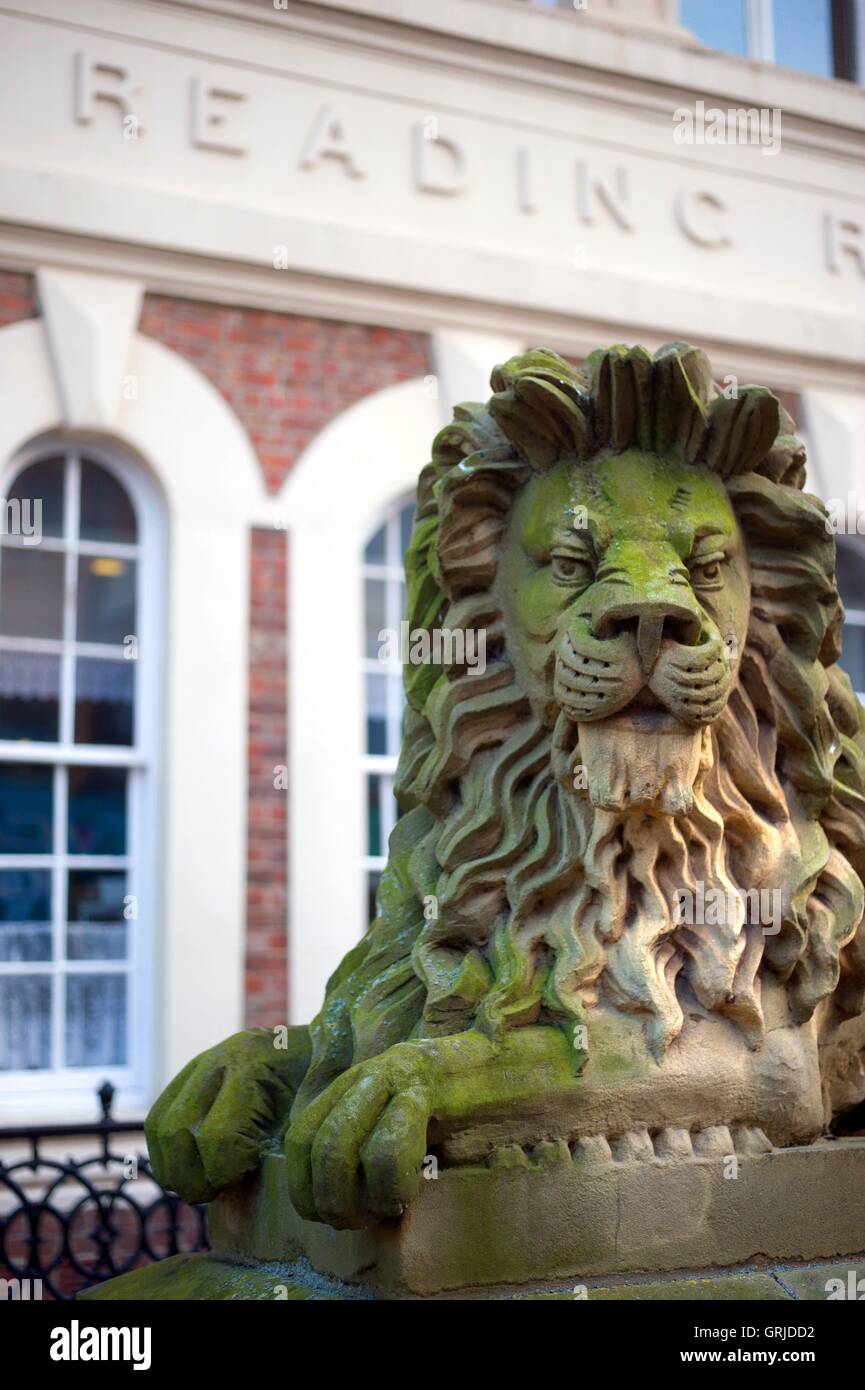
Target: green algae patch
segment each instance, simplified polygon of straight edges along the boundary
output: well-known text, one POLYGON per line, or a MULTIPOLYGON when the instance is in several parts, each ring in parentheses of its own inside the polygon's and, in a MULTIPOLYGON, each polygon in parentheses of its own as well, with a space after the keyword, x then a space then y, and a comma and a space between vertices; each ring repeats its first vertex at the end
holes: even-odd
POLYGON ((281 1270, 278 1266, 254 1267, 227 1262, 206 1254, 186 1254, 177 1255, 126 1273, 92 1289, 83 1291, 76 1297, 80 1300, 117 1301, 297 1301, 315 1297, 333 1298, 332 1294, 322 1293, 297 1281, 288 1270, 281 1270))

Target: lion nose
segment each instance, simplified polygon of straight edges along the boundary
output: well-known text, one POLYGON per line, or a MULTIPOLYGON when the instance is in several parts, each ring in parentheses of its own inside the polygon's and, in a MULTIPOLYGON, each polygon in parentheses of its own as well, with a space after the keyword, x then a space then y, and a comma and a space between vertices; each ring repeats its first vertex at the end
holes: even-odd
POLYGON ((602 639, 610 639, 626 631, 634 633, 641 666, 647 676, 653 668, 663 639, 668 638, 685 645, 695 645, 699 640, 701 629, 700 615, 683 604, 669 601, 652 602, 634 601, 611 606, 597 617, 594 626, 595 635, 602 639))

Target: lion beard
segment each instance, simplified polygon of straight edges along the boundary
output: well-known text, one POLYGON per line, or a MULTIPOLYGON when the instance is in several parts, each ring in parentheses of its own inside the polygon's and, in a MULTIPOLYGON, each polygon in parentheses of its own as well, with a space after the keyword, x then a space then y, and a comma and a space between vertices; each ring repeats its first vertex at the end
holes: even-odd
MULTIPOLYGON (((579 727, 561 712, 552 729, 533 714, 508 662, 494 663, 482 677, 465 674, 439 684, 421 721, 409 714, 400 780, 403 801, 432 811, 437 823, 413 857, 410 873, 419 898, 430 893, 430 862, 440 871, 433 890, 438 913, 419 931, 412 964, 427 988, 420 1033, 433 1034, 473 1026, 490 1031, 533 1021, 581 1022, 600 1001, 643 1019, 647 1045, 659 1060, 684 1025, 682 1001, 731 1018, 755 1047, 764 1035, 760 974, 764 960, 787 981, 792 1015, 801 1022, 838 982, 840 948, 852 937, 858 919, 852 891, 848 929, 809 945, 809 899, 831 855, 826 835, 815 825, 806 851, 800 843, 776 771, 776 730, 757 714, 746 680, 766 681, 765 664, 758 651, 745 649, 741 681, 716 723, 696 737, 701 754, 678 759, 689 786, 674 815, 654 807, 594 805, 588 788, 574 787, 574 767, 580 764, 579 727), (732 905, 717 921, 684 922, 676 909, 681 892, 732 905), (773 892, 772 936, 760 922, 747 922, 742 896, 773 892)), ((611 762, 604 776, 615 779, 618 770, 611 762)))

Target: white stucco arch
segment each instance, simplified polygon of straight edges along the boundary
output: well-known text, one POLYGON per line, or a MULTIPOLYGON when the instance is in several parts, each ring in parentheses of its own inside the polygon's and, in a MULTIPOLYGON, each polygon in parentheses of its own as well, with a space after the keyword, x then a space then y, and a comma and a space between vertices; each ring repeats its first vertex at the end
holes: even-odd
POLYGON ((366 927, 360 862, 363 851, 364 812, 360 762, 364 744, 362 689, 359 670, 363 638, 362 549, 366 539, 394 498, 413 491, 441 419, 439 402, 428 381, 419 379, 392 386, 362 400, 332 421, 304 451, 278 498, 289 536, 290 1013, 293 1022, 307 1022, 319 1010, 328 976, 366 927))
POLYGON ((144 461, 165 503, 161 788, 156 861, 162 892, 154 1030, 157 1046, 144 1094, 125 1097, 127 1109, 138 1110, 195 1054, 242 1025, 243 1006, 247 748, 246 737, 250 527, 268 519, 271 509, 253 447, 227 403, 193 366, 158 343, 134 332, 141 289, 106 277, 48 274, 39 279, 43 316, 0 330, 0 469, 32 438, 57 430, 107 438, 144 461))

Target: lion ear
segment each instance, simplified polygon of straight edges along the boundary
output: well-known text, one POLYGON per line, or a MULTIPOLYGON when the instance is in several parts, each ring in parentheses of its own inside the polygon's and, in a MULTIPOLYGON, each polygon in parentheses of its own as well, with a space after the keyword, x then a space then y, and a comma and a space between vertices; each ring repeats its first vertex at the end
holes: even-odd
POLYGON ((557 353, 548 348, 536 348, 520 354, 493 368, 490 379, 490 385, 496 394, 502 393, 514 386, 519 379, 527 377, 540 377, 550 381, 567 391, 586 390, 590 381, 585 368, 578 368, 557 353))
POLYGON ((555 416, 548 411, 526 408, 525 400, 518 397, 512 388, 492 397, 489 404, 489 410, 496 422, 519 452, 536 469, 544 469, 554 462, 562 451, 565 440, 555 416))
POLYGON ((491 375, 491 384, 495 393, 489 403, 489 411, 496 423, 520 453, 536 470, 548 467, 563 453, 576 453, 582 458, 590 449, 590 426, 585 395, 588 379, 563 358, 547 349, 535 349, 496 367, 491 375))
MULTIPOLYGON (((490 450, 506 443, 491 417, 485 404, 465 401, 455 406, 452 421, 441 429, 433 441, 432 458, 433 480, 442 476, 468 456, 482 450, 490 450)), ((427 469, 423 469, 419 486, 419 509, 422 485, 429 491, 434 483, 423 484, 427 469)))
POLYGON ((591 450, 591 429, 590 422, 577 396, 568 394, 552 381, 537 377, 530 377, 517 381, 514 390, 517 399, 544 418, 559 443, 558 452, 566 451, 573 452, 580 458, 584 458, 591 450))
POLYGON ((757 471, 772 448, 779 431, 779 401, 768 389, 756 386, 746 386, 738 391, 736 397, 719 396, 709 405, 709 427, 700 460, 725 479, 735 475, 757 471))

